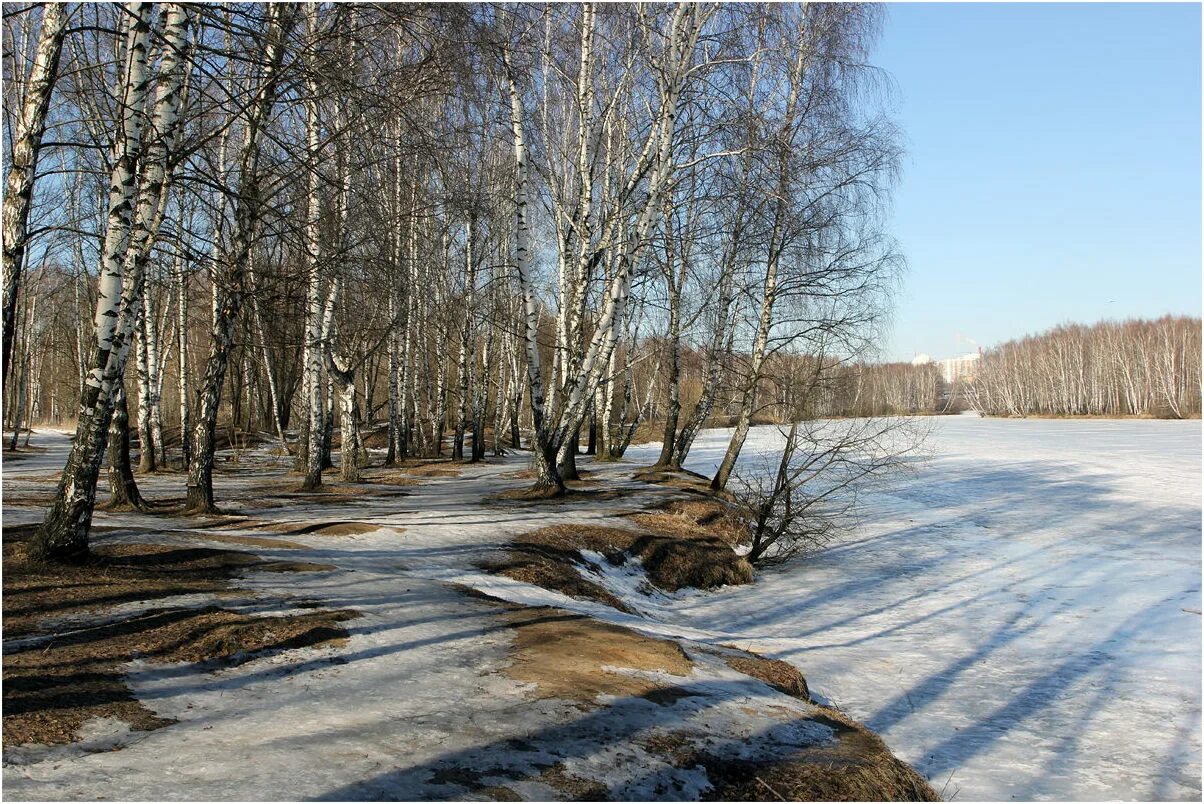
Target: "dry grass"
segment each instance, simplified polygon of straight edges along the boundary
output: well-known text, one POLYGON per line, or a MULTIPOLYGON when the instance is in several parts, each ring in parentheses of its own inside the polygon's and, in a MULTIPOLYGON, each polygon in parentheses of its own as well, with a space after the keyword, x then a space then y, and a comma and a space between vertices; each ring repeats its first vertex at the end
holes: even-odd
MULTIPOLYGON (((135 658, 156 662, 196 662, 239 663, 267 652, 330 643, 348 636, 338 624, 357 615, 350 611, 315 611, 280 617, 251 616, 211 606, 204 608, 163 608, 64 633, 23 650, 9 652, 3 657, 4 700, 3 734, 5 745, 28 743, 55 744, 76 740, 80 726, 97 717, 111 717, 125 721, 134 731, 157 728, 173 722, 154 715, 135 699, 123 680, 122 666, 135 658)), ((157 544, 115 544, 96 547, 88 564, 70 566, 32 562, 25 557, 25 543, 33 527, 5 529, 3 576, 4 594, 3 620, 6 638, 39 633, 46 618, 86 612, 101 612, 123 603, 156 600, 189 593, 234 594, 230 580, 245 571, 312 571, 332 568, 307 562, 267 561, 245 552, 204 548, 183 548, 157 544)))
POLYGON ((259 537, 222 534, 207 532, 185 532, 175 531, 172 536, 178 538, 193 538, 199 541, 208 541, 272 549, 306 549, 306 546, 299 543, 285 540, 259 537))
POLYGON ((706 796, 706 800, 867 801, 940 801, 939 796, 915 770, 894 756, 876 735, 835 710, 822 708, 823 714, 814 718, 836 730, 836 742, 804 748, 790 758, 765 762, 727 761, 701 756, 695 761, 705 767, 713 787, 706 796))
POLYGON ((563 795, 563 800, 570 801, 608 801, 609 792, 605 785, 593 780, 574 775, 567 772, 563 763, 559 763, 541 772, 537 780, 556 790, 563 795))
POLYGON ((228 665, 241 663, 264 653, 334 643, 348 636, 338 624, 357 615, 350 611, 324 611, 281 617, 256 617, 207 606, 202 609, 164 609, 56 638, 48 644, 3 656, 4 693, 3 739, 6 745, 29 743, 54 744, 73 742, 81 725, 96 717, 114 717, 129 723, 133 730, 150 730, 173 722, 156 716, 135 699, 123 679, 122 666, 136 657, 151 662, 211 662, 228 665))
POLYGON ((408 460, 400 463, 400 472, 413 477, 442 478, 461 477, 461 469, 449 459, 432 459, 428 460, 408 460))
POLYGON ((261 567, 265 562, 250 553, 204 548, 183 548, 154 544, 114 544, 95 548, 90 562, 83 565, 40 564, 26 560, 24 538, 30 529, 5 529, 3 588, 4 593, 3 624, 8 638, 36 632, 40 621, 46 618, 102 609, 123 603, 159 599, 177 595, 199 593, 218 593, 228 590, 227 581, 240 573, 261 567))
POLYGON ((810 701, 809 691, 805 678, 797 668, 785 661, 763 657, 751 652, 741 651, 741 655, 728 655, 724 657, 726 664, 733 670, 758 679, 781 692, 801 700, 810 701))
POLYGON ((659 508, 633 514, 628 516, 635 524, 663 535, 691 539, 701 536, 715 537, 733 547, 747 541, 747 529, 739 517, 723 502, 713 499, 672 500, 659 508))
POLYGON ((582 577, 574 565, 581 560, 579 549, 588 549, 604 553, 620 551, 628 547, 636 534, 615 528, 570 526, 561 525, 548 527, 524 535, 510 545, 505 558, 483 564, 483 568, 519 581, 555 591, 576 599, 593 600, 625 612, 634 613, 632 609, 602 587, 582 577))
POLYGON ((594 526, 555 525, 527 533, 512 542, 504 559, 484 564, 484 569, 581 599, 593 600, 632 614, 634 609, 599 585, 581 575, 577 567, 582 561, 582 549, 604 554, 616 566, 636 557, 653 585, 668 592, 687 587, 706 589, 750 583, 753 578, 752 566, 732 549, 744 532, 722 502, 689 500, 672 502, 660 509, 628 516, 640 530, 594 526))
POLYGON ((704 476, 685 470, 676 471, 657 466, 653 466, 636 471, 633 475, 633 479, 643 482, 675 489, 702 496, 714 496, 714 492, 710 489, 709 479, 704 476))
POLYGON ((684 588, 712 589, 727 585, 741 585, 753 582, 753 569, 746 559, 734 553, 729 545, 716 537, 685 539, 654 534, 646 534, 639 537, 629 552, 639 558, 651 582, 661 589, 672 592, 684 588))
POLYGON ((537 684, 539 697, 573 700, 591 705, 600 694, 619 696, 647 696, 668 685, 651 679, 612 672, 604 667, 663 672, 676 676, 688 676, 694 665, 677 643, 644 636, 628 629, 553 608, 512 608, 504 615, 515 633, 513 662, 506 670, 507 675, 519 681, 537 684))
POLYGON ((939 796, 919 774, 892 754, 877 736, 834 710, 822 708, 812 719, 833 729, 837 739, 833 742, 800 748, 788 757, 760 761, 715 757, 698 746, 705 745, 707 735, 668 731, 657 732, 642 741, 643 747, 679 768, 703 767, 712 786, 702 798, 709 801, 940 801, 939 796))
POLYGON ((509 504, 517 502, 538 502, 544 504, 570 504, 585 501, 606 501, 625 498, 630 493, 622 489, 603 489, 581 488, 597 482, 592 480, 572 481, 563 493, 550 486, 534 486, 504 491, 484 498, 487 503, 509 504))
POLYGON ((421 482, 413 477, 406 476, 400 469, 386 467, 372 469, 366 468, 361 470, 361 476, 364 483, 384 486, 407 487, 417 485, 421 482))

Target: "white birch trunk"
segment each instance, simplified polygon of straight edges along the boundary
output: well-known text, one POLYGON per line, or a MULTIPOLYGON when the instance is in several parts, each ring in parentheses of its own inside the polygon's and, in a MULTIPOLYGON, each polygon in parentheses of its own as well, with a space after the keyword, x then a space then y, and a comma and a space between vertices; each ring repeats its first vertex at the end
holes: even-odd
POLYGON ((6 178, 2 217, 3 301, 3 380, 7 382, 15 329, 16 304, 25 255, 28 221, 38 160, 67 25, 67 4, 48 3, 43 6, 41 29, 32 67, 25 89, 25 102, 15 122, 8 173, 6 178))

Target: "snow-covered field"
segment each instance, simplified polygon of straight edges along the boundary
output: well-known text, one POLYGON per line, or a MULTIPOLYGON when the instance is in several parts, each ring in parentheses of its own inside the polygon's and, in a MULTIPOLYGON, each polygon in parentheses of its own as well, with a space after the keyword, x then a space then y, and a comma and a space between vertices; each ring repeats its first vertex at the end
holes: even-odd
MULTIPOLYGON (((866 498, 865 519, 857 534, 810 560, 761 575, 757 583, 718 594, 685 596, 660 609, 660 616, 701 629, 727 632, 739 644, 799 665, 813 688, 880 733, 895 752, 958 799, 1064 799, 1135 798, 1199 800, 1201 764, 1201 422, 1009 420, 946 417, 932 420, 931 457, 918 473, 866 498)), ((710 474, 722 457, 727 431, 710 431, 696 444, 687 467, 710 474)), ((750 463, 781 444, 775 428, 754 428, 744 452, 750 463)), ((633 460, 656 460, 656 444, 634 450, 633 460)))
MULTIPOLYGON (((519 603, 560 606, 659 635, 749 648, 796 663, 815 690, 881 733, 889 746, 955 799, 1200 798, 1201 549, 1200 422, 999 420, 934 418, 929 460, 913 475, 866 498, 865 519, 856 533, 817 556, 761 575, 751 586, 641 598, 640 617, 483 572, 475 564, 521 532, 564 521, 617 525, 616 512, 640 507, 667 492, 631 481, 633 462, 594 467, 601 482, 629 487, 621 500, 499 507, 482 503, 484 495, 523 484, 506 476, 526 463, 523 455, 465 468, 462 478, 431 479, 393 494, 337 503, 304 496, 288 507, 260 510, 245 474, 272 472, 285 484, 287 463, 260 450, 217 478, 218 498, 228 510, 280 521, 357 521, 377 528, 354 536, 290 535, 289 559, 331 564, 337 569, 306 576, 254 572, 238 586, 263 597, 222 603, 251 611, 286 597, 362 612, 345 647, 295 651, 216 672, 193 666, 134 663, 126 669, 135 695, 157 713, 181 721, 168 729, 130 734, 116 724, 92 723, 85 746, 7 751, 4 782, 9 799, 461 798, 467 790, 440 776, 448 767, 503 768, 499 781, 527 798, 547 798, 557 791, 511 773, 556 760, 578 774, 603 780, 621 797, 654 798, 701 783, 640 748, 633 736, 651 728, 691 727, 752 750, 742 733, 768 727, 746 715, 758 707, 806 707, 703 657, 690 684, 725 691, 719 698, 687 698, 671 708, 636 700, 634 709, 586 719, 573 703, 531 698, 531 685, 505 677, 511 639, 494 607, 464 595, 453 585, 471 586, 519 603)), ((51 490, 66 453, 66 436, 42 432, 34 440, 49 452, 4 464, 4 524, 38 521, 43 509, 19 495, 51 490)), ((97 523, 124 528, 105 538, 198 544, 200 523, 138 514, 98 513, 97 523)), ((727 432, 704 432, 688 465, 709 473, 722 455, 727 432)), ((754 428, 745 450, 753 466, 780 444, 775 428, 754 428)), ((179 475, 144 477, 143 490, 154 500, 181 494, 179 475)), ((628 567, 599 579, 630 599, 640 583, 628 567)), ((654 461, 657 446, 633 449, 632 462, 654 461)))

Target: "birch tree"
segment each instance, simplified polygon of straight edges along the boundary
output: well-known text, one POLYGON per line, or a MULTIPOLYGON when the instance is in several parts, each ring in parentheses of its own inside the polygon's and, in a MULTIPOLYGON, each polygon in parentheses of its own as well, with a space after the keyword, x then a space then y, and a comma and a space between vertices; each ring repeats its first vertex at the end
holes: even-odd
POLYGON ((27 244, 27 228, 39 157, 51 99, 57 77, 61 51, 67 31, 68 12, 65 4, 47 3, 42 6, 41 28, 32 66, 24 85, 24 97, 12 137, 12 148, 5 185, 2 220, 3 252, 3 378, 7 386, 16 323, 15 314, 27 244))

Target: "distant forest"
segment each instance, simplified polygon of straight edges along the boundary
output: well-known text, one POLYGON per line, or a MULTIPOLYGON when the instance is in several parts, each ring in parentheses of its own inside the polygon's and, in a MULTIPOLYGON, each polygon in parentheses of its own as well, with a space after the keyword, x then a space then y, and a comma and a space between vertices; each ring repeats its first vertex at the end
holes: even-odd
POLYGON ((952 385, 945 382, 937 366, 902 363, 848 366, 833 370, 816 399, 816 414, 853 416, 955 412, 970 409, 997 416, 1147 416, 1176 419, 1201 415, 1201 318, 1167 316, 1154 320, 1105 321, 1091 325, 1069 324, 1001 344, 985 352, 971 376, 952 385))
POLYGON ((1166 316, 1156 320, 1105 321, 1091 326, 1063 325, 1042 334, 1004 343, 987 353, 967 395, 972 406, 990 415, 1144 415, 1171 418, 1201 415, 1201 318, 1166 316))

